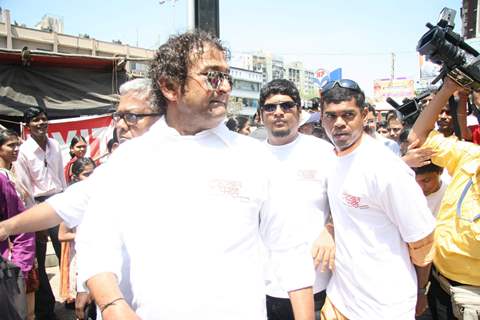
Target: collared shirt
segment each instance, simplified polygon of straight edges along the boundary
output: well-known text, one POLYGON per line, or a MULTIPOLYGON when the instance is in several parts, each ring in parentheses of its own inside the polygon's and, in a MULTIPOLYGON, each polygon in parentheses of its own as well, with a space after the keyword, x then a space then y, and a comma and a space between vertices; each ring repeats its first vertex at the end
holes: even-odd
POLYGON ((182 136, 161 118, 144 136, 126 142, 113 155, 99 177, 92 174, 91 194, 87 211, 76 239, 80 277, 84 281, 99 273, 112 272, 121 280, 123 264, 129 263, 130 286, 133 293, 133 308, 142 319, 252 319, 266 319, 265 294, 261 248, 262 241, 271 252, 272 258, 278 260, 277 276, 283 288, 287 291, 312 286, 314 276, 308 245, 298 237, 298 233, 287 212, 293 209, 289 201, 284 201, 288 185, 274 182, 277 162, 259 142, 228 130, 223 124, 192 136, 182 136), (194 298, 185 300, 185 292, 193 294, 194 298))
POLYGON ((59 144, 55 139, 48 138, 45 152, 31 136, 21 145, 18 158, 14 165, 17 177, 21 182, 34 197, 49 196, 61 192, 66 188, 66 184, 63 169, 63 163, 59 144))
POLYGON ((480 190, 478 172, 480 164, 480 147, 474 144, 460 141, 454 136, 447 138, 437 131, 432 131, 423 146, 432 148, 435 153, 431 160, 436 165, 446 168, 452 178, 443 198, 437 218, 437 225, 435 235, 436 254, 434 259, 434 263, 439 272, 448 278, 461 283, 480 286, 480 219, 471 221, 474 216, 480 214, 480 190), (460 204, 460 198, 469 180, 473 183, 460 204))

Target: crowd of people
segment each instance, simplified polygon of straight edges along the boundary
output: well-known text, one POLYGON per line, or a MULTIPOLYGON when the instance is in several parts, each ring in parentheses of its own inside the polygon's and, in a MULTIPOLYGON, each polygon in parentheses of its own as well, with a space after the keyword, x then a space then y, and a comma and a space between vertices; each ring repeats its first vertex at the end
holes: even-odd
POLYGON ((148 79, 131 80, 120 87, 120 102, 112 116, 116 132, 107 146, 111 155, 104 161, 88 158, 86 138, 76 135, 70 145, 71 159, 64 168, 57 141, 47 137, 48 112, 34 107, 25 111, 24 121, 31 135, 22 144, 15 131, 0 131, 0 241, 1 254, 19 266, 30 297, 21 319, 56 319, 53 308, 55 301, 45 270, 46 237, 50 237, 61 264, 61 296, 68 306, 75 306, 78 319, 267 319, 271 320, 356 319, 478 319, 480 312, 480 207, 477 174, 480 162, 480 147, 475 144, 476 129, 467 126, 467 91, 447 78, 414 122, 405 123, 397 112, 382 114, 366 101, 365 94, 355 81, 343 79, 322 86, 316 112, 303 111, 299 90, 287 79, 271 80, 261 88, 256 117, 236 116, 225 119, 232 82, 227 61, 228 51, 218 39, 199 30, 173 36, 156 51, 148 79))

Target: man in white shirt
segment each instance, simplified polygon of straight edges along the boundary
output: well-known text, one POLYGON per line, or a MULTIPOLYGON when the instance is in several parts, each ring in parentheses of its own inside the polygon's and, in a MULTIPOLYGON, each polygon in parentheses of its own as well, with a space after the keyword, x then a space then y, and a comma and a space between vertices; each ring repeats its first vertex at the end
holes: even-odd
POLYGON ((413 320, 416 313, 421 314, 427 307, 428 276, 432 255, 433 233, 435 222, 420 188, 416 183, 411 169, 400 159, 363 131, 363 122, 367 111, 364 107, 365 96, 356 82, 346 79, 326 83, 322 90, 322 123, 327 134, 336 147, 337 163, 328 180, 328 196, 334 224, 336 251, 335 268, 327 289, 327 298, 322 311, 323 319, 413 320))
MULTIPOLYGON (((333 239, 328 232, 322 234, 330 214, 327 197, 327 173, 332 169, 335 158, 332 145, 325 141, 312 136, 302 134, 298 131, 301 114, 301 101, 299 93, 293 82, 283 79, 277 79, 268 83, 261 89, 259 102, 260 106, 260 115, 268 136, 265 144, 275 157, 281 162, 283 175, 291 175, 291 196, 295 204, 295 210, 290 213, 295 222, 301 225, 300 233, 309 244, 314 252, 313 258, 324 259, 325 264, 318 268, 313 288, 315 296, 315 310, 319 312, 325 299, 325 290, 331 274, 326 267, 327 261, 333 266, 334 254, 330 255, 330 251, 325 252, 325 247, 319 248, 314 244, 326 238, 330 240, 330 249, 334 249, 333 239)), ((267 314, 269 320, 293 320, 294 318, 288 293, 282 289, 278 280, 272 271, 276 267, 269 260, 267 271, 267 314)))
POLYGON ((159 48, 150 69, 158 105, 165 110, 165 115, 142 137, 125 143, 109 161, 108 166, 96 179, 81 230, 77 236, 77 243, 80 278, 85 280, 101 310, 104 319, 252 319, 265 319, 264 281, 260 239, 265 244, 278 266, 276 273, 284 289, 289 292, 296 319, 313 319, 313 297, 311 287, 314 276, 306 243, 298 238, 296 230, 288 222, 289 203, 282 197, 289 186, 276 181, 277 162, 258 142, 228 130, 223 123, 232 82, 225 56, 225 50, 217 39, 206 33, 198 31, 172 37, 159 48), (130 286, 133 293, 133 305, 126 304, 117 284, 122 278, 121 267, 129 263, 130 286), (246 166, 254 153, 260 165, 246 166))
POLYGON ((377 140, 381 142, 388 148, 397 155, 400 156, 400 147, 398 143, 391 139, 386 138, 382 135, 377 132, 377 113, 375 109, 371 104, 367 104, 368 112, 364 120, 364 131, 372 137, 377 140))
MULTIPOLYGON (((35 206, 11 219, 0 222, 0 239, 2 240, 10 235, 20 233, 37 231, 57 225, 61 222, 65 222, 70 229, 76 227, 82 222, 85 210, 88 204, 91 189, 87 186, 91 179, 71 185, 65 192, 50 197, 43 203, 35 206)), ((122 84, 119 89, 120 95, 119 104, 113 116, 115 127, 121 143, 143 135, 160 117, 160 111, 156 104, 150 79, 135 79, 122 84)), ((78 294, 76 300, 76 315, 80 320, 84 319, 84 308, 89 299, 85 294, 78 294)), ((83 285, 79 284, 76 291, 81 291, 83 285)), ((105 164, 95 170, 104 170, 105 164)), ((125 291, 126 299, 130 297, 129 293, 125 291)))
MULTIPOLYGON (((48 123, 47 112, 37 107, 30 107, 24 113, 24 121, 31 134, 21 146, 18 158, 14 165, 15 172, 23 185, 29 194, 33 195, 36 203, 42 202, 53 195, 62 192, 66 186, 63 170, 63 163, 59 143, 55 140, 47 137, 48 123)), ((51 289, 45 269, 46 247, 48 236, 50 237, 58 259, 60 262, 61 248, 58 239, 58 225, 47 230, 37 233, 36 240, 36 254, 38 265, 40 285, 35 297, 35 313, 37 319, 55 319, 54 310, 55 302, 55 298, 51 289)))
POLYGON ((448 186, 448 182, 442 180, 443 168, 436 165, 432 163, 423 166, 411 169, 413 169, 415 173, 415 178, 417 182, 421 188, 427 200, 428 205, 433 215, 436 217, 439 211, 440 205, 444 194, 448 186))

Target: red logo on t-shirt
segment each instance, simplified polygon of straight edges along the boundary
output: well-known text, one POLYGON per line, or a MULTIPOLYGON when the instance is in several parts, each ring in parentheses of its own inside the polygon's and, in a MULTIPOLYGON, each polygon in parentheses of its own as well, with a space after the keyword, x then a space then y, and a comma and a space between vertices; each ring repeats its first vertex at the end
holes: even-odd
POLYGON ((365 209, 369 208, 369 206, 367 205, 362 205, 361 202, 361 198, 357 196, 350 195, 346 193, 343 193, 343 197, 344 203, 350 207, 354 208, 365 209))

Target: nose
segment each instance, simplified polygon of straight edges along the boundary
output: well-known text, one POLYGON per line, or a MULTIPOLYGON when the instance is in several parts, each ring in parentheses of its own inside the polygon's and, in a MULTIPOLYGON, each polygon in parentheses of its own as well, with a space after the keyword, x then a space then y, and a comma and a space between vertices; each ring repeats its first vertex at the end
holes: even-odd
POLYGON ((220 80, 220 84, 217 90, 218 92, 226 94, 226 93, 230 93, 232 89, 232 87, 227 79, 224 78, 220 80))
POLYGON ((126 122, 123 118, 123 117, 116 121, 115 122, 115 128, 117 131, 117 133, 128 131, 128 127, 129 128, 126 122))
POLYGON ((339 128, 344 127, 346 124, 345 120, 340 116, 339 116, 337 117, 336 118, 334 123, 334 127, 339 128))

